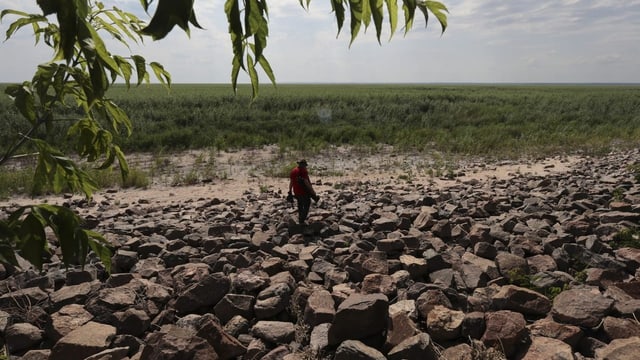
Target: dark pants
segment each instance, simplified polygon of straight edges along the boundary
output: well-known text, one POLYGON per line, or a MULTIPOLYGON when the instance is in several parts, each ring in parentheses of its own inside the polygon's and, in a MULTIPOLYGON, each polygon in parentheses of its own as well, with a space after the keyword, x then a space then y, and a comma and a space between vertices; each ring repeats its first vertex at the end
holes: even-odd
POLYGON ((311 201, 311 197, 307 195, 296 195, 297 202, 298 206, 298 210, 299 222, 300 224, 304 223, 308 215, 310 208, 311 201))

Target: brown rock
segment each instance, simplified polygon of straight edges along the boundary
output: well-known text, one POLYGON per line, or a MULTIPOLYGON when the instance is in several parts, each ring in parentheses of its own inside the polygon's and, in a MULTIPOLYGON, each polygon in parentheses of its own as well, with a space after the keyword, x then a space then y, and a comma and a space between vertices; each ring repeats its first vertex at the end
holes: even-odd
POLYGON ((612 299, 604 297, 597 288, 580 288, 578 289, 572 289, 564 291, 554 298, 552 313, 554 319, 559 322, 569 324, 588 327, 596 327, 600 322, 611 310, 614 302, 612 299))
POLYGON ((221 360, 226 360, 233 359, 244 354, 247 350, 237 339, 227 334, 221 326, 216 322, 214 317, 209 314, 204 316, 198 321, 196 336, 203 338, 213 347, 221 360))
POLYGON ((43 340, 43 331, 37 327, 29 323, 17 323, 8 326, 3 330, 6 344, 10 353, 15 354, 36 346, 43 340))
POLYGON ((448 360, 474 360, 473 354, 474 352, 473 348, 469 344, 463 343, 444 349, 440 358, 448 360))
POLYGON ((174 307, 178 314, 184 314, 195 311, 201 308, 215 305, 229 291, 230 285, 230 281, 228 277, 222 273, 217 273, 205 275, 201 281, 190 286, 183 291, 176 299, 174 307))
POLYGON ((640 337, 640 325, 637 320, 633 319, 625 319, 608 316, 604 318, 602 326, 602 331, 606 334, 607 338, 611 340, 627 338, 632 337, 640 337))
POLYGON ((336 345, 347 339, 353 339, 357 340, 367 338, 374 335, 381 335, 387 327, 388 309, 388 298, 382 294, 353 294, 341 303, 338 308, 328 334, 330 345, 336 345))
POLYGON ((439 305, 436 305, 428 314, 426 321, 428 332, 435 342, 441 342, 455 339, 460 336, 463 322, 465 315, 462 311, 455 311, 439 305))
POLYGON ((91 321, 72 331, 63 337, 53 346, 51 354, 50 360, 64 360, 80 358, 83 359, 106 349, 109 345, 109 339, 116 334, 116 328, 112 326, 98 323, 91 321))
POLYGON ((408 338, 417 334, 418 330, 415 323, 414 323, 406 312, 399 311, 390 315, 390 320, 385 345, 385 349, 389 350, 408 338))
POLYGON ((500 288, 499 292, 493 295, 492 300, 494 308, 501 310, 511 310, 525 314, 542 316, 547 314, 551 310, 552 304, 550 300, 545 296, 535 291, 525 288, 512 285, 508 285, 500 288))
POLYGON ((531 343, 524 356, 521 360, 536 360, 543 359, 566 360, 574 360, 574 358, 571 346, 564 342, 556 339, 538 336, 531 336, 531 343))
POLYGON ((397 291, 397 287, 395 283, 393 278, 389 275, 383 274, 369 274, 364 277, 361 288, 362 293, 367 294, 382 293, 389 298, 395 297, 397 291))
POLYGON ((277 344, 286 344, 294 340, 295 334, 295 327, 293 323, 276 321, 258 321, 251 329, 252 335, 267 342, 277 344))
POLYGON ((485 314, 486 328, 481 340, 488 346, 496 347, 504 350, 505 355, 509 357, 514 355, 520 347, 527 333, 526 328, 526 322, 522 314, 505 310, 485 314))
POLYGON ((583 336, 583 332, 580 327, 572 325, 562 324, 554 321, 551 317, 549 317, 539 320, 528 326, 532 336, 542 336, 560 340, 568 344, 573 347, 577 347, 578 344, 583 336))
POLYGON ((434 345, 429 335, 425 333, 420 333, 418 334, 406 339, 390 350, 387 355, 389 360, 438 360, 439 358, 434 345))
POLYGON ((329 323, 333 321, 335 314, 335 303, 333 298, 327 290, 322 289, 314 291, 309 297, 304 312, 304 319, 305 323, 313 327, 314 327, 322 323, 329 323))
POLYGON ((386 360, 386 357, 379 351, 374 348, 368 346, 361 342, 357 340, 346 340, 340 344, 336 350, 334 360, 352 360, 356 359, 361 360, 386 360))
POLYGON ((636 360, 640 351, 640 337, 632 337, 630 338, 613 340, 610 344, 596 350, 596 355, 598 359, 615 360, 636 360))
POLYGON ((140 356, 140 360, 179 359, 202 360, 217 360, 219 358, 214 348, 203 338, 196 336, 194 332, 174 325, 167 325, 162 327, 160 331, 157 331, 147 336, 146 340, 146 344, 140 356))
POLYGON ((71 304, 63 307, 58 311, 51 315, 51 325, 46 328, 47 337, 55 341, 66 335, 70 332, 92 320, 93 315, 84 309, 83 305, 75 304, 71 304))

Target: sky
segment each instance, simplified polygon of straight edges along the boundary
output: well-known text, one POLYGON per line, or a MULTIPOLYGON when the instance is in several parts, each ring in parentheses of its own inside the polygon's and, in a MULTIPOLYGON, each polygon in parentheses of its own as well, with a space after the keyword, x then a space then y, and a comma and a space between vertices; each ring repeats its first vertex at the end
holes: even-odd
MULTIPOLYGON (((389 24, 385 21, 380 45, 376 39, 373 24, 366 33, 361 32, 351 47, 348 18, 340 35, 328 0, 313 0, 308 11, 300 6, 299 0, 269 0, 270 31, 265 55, 270 63, 278 83, 640 83, 640 0, 442 0, 449 10, 449 26, 443 35, 437 21, 432 16, 427 27, 421 14, 406 37, 400 25, 390 41, 389 24)), ((145 40, 144 44, 129 49, 107 42, 112 52, 122 55, 138 54, 150 61, 160 62, 171 74, 173 83, 230 83, 232 53, 224 10, 224 0, 195 0, 196 15, 204 30, 192 28, 190 37, 177 28, 166 38, 159 41, 145 40)), ((0 42, 0 82, 20 82, 31 78, 37 65, 49 60, 52 54, 50 49, 42 45, 34 46, 34 38, 29 28, 24 28, 7 41, 0 42)), ((115 6, 134 13, 147 22, 151 17, 142 11, 139 0, 102 0, 106 7, 115 6)), ((0 0, 0 8, 37 12, 36 0, 0 0)), ((0 24, 0 33, 4 34, 15 17, 6 16, 0 24)), ((238 82, 248 82, 248 76, 241 74, 238 82)), ((269 80, 261 73, 261 84, 269 80)))

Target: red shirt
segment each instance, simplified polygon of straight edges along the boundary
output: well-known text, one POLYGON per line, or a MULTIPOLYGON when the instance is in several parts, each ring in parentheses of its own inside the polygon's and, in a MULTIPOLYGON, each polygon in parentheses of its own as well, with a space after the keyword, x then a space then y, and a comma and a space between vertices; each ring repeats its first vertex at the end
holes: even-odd
POLYGON ((294 195, 309 195, 304 186, 299 182, 298 178, 310 180, 308 174, 307 169, 303 167, 295 167, 290 174, 290 180, 293 185, 293 191, 294 195))

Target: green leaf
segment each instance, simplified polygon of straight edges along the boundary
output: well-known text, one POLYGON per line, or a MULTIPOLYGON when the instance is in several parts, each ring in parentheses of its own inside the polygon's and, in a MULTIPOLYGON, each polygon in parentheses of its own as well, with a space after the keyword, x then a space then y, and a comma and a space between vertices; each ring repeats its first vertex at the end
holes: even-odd
POLYGON ((258 94, 259 82, 258 76, 255 68, 255 64, 252 58, 248 53, 247 55, 247 64, 248 72, 250 77, 252 88, 252 98, 256 98, 258 94))
POLYGON ((426 1, 425 6, 430 12, 434 14, 434 15, 441 25, 442 33, 444 33, 448 25, 447 20, 447 15, 444 13, 448 13, 448 9, 443 3, 436 1, 426 1))
MULTIPOLYGON (((110 26, 107 28, 114 36, 117 34, 119 35, 124 34, 128 38, 138 44, 138 37, 136 36, 130 31, 129 24, 124 22, 129 20, 124 18, 124 13, 118 9, 114 9, 114 11, 106 11, 105 14, 112 22, 117 29, 110 26), (115 12, 119 17, 114 14, 115 12)), ((129 48, 129 44, 123 39, 119 39, 122 44, 129 48)))
POLYGON ((398 9, 397 0, 385 0, 387 7, 389 15, 390 27, 390 35, 389 39, 390 41, 393 36, 397 28, 398 16, 398 9))
MULTIPOLYGON (((240 67, 244 69, 243 57, 244 55, 244 49, 243 40, 244 36, 239 7, 238 0, 226 0, 225 7, 225 11, 229 25, 229 29, 234 57, 232 61, 233 66, 235 67, 237 63, 240 67)), ((232 71, 232 78, 234 78, 238 75, 234 76, 232 71)), ((234 90, 236 88, 235 83, 233 83, 234 90)))
POLYGON ((104 266, 107 273, 111 273, 111 258, 112 254, 108 246, 109 244, 105 238, 100 234, 96 232, 88 230, 82 230, 83 235, 81 236, 86 236, 86 240, 90 248, 98 257, 101 261, 104 266))
POLYGON ((112 120, 112 126, 114 131, 118 132, 121 125, 124 126, 127 132, 127 136, 130 136, 132 132, 132 125, 131 121, 125 111, 123 110, 112 101, 109 100, 104 102, 105 109, 108 117, 112 120))
POLYGON ((10 85, 5 89, 5 93, 10 96, 13 100, 14 104, 22 116, 26 118, 30 123, 33 127, 36 123, 37 116, 36 113, 35 99, 29 83, 25 82, 21 85, 10 85))
POLYGON ((125 81, 127 88, 130 88, 130 81, 132 74, 133 69, 130 63, 126 61, 123 57, 115 55, 114 59, 118 65, 120 70, 120 73, 125 81))
POLYGON ((171 78, 170 73, 166 71, 162 65, 156 62, 151 62, 149 65, 152 69, 158 80, 163 84, 169 86, 171 85, 171 78))
POLYGON ((274 86, 276 85, 276 80, 272 69, 269 63, 265 57, 261 56, 258 60, 259 64, 274 86))
POLYGON ((404 34, 405 36, 412 27, 415 14, 415 10, 417 6, 416 0, 403 0, 403 6, 405 21, 405 30, 404 34))
POLYGON ((371 12, 370 1, 368 0, 360 0, 362 11, 362 22, 364 23, 365 27, 365 31, 367 30, 369 25, 370 25, 371 19, 371 12))
POLYGON ((380 38, 382 29, 383 15, 383 0, 369 0, 371 10, 371 14, 373 19, 376 30, 376 36, 379 43, 380 43, 380 38))
POLYGON ((335 13, 337 24, 338 29, 336 37, 337 36, 339 35, 344 23, 345 17, 345 15, 344 0, 331 0, 332 10, 335 13))
POLYGON ((46 237, 43 224, 34 213, 30 213, 23 221, 19 233, 20 241, 18 245, 20 255, 40 270, 42 267, 42 257, 46 242, 46 237))
POLYGON ((37 0, 37 3, 45 16, 48 15, 52 14, 58 11, 59 6, 61 6, 57 0, 37 0))
POLYGON ((75 3, 73 0, 58 0, 59 5, 56 11, 56 14, 59 26, 59 43, 57 55, 55 56, 54 60, 64 60, 68 63, 72 61, 78 32, 78 21, 75 3))
POLYGON ((239 57, 234 56, 232 63, 231 79, 232 87, 235 94, 237 91, 237 81, 239 73, 240 70, 242 65, 241 64, 238 58, 239 57))
POLYGON ((309 8, 309 5, 311 0, 299 0, 300 5, 306 10, 310 9, 309 8))
POLYGON ((357 36, 360 29, 363 15, 362 10, 362 5, 365 0, 349 0, 350 6, 350 11, 351 17, 350 21, 351 31, 351 35, 350 46, 352 45, 357 36))
POLYGON ((48 20, 44 17, 39 15, 32 15, 17 11, 9 10, 3 10, 0 14, 0 21, 5 15, 9 14, 23 16, 11 24, 10 25, 6 32, 6 36, 5 40, 7 40, 18 30, 23 27, 27 25, 32 25, 37 28, 37 22, 45 22, 48 20))
POLYGON ((155 41, 163 38, 177 25, 185 31, 189 35, 190 30, 188 24, 191 23, 198 27, 200 27, 195 19, 193 8, 193 0, 158 0, 158 5, 155 13, 147 27, 141 30, 142 34, 150 35, 155 41))
POLYGON ((91 50, 95 52, 98 57, 100 62, 99 64, 106 66, 112 71, 119 73, 119 68, 116 62, 110 55, 102 39, 91 24, 85 21, 81 21, 78 27, 82 27, 82 32, 87 31, 92 41, 91 43, 84 39, 83 44, 91 44, 91 50))
POLYGON ((125 157, 125 155, 122 151, 119 146, 115 145, 113 147, 113 152, 116 154, 121 172, 122 179, 125 180, 128 176, 129 173, 129 169, 127 161, 125 157))
MULTIPOLYGON (((14 249, 15 244, 20 240, 17 234, 16 234, 14 222, 5 220, 0 220, 0 263, 7 263, 18 267, 18 263, 14 249)), ((14 216, 18 211, 19 213, 18 218, 22 213, 24 211, 24 207, 22 207, 10 214, 10 218, 14 216)))
POLYGON ((146 60, 142 56, 136 55, 132 55, 132 59, 134 62, 136 70, 137 76, 138 82, 137 80, 137 85, 141 84, 143 80, 147 80, 148 82, 148 76, 146 68, 146 60))

